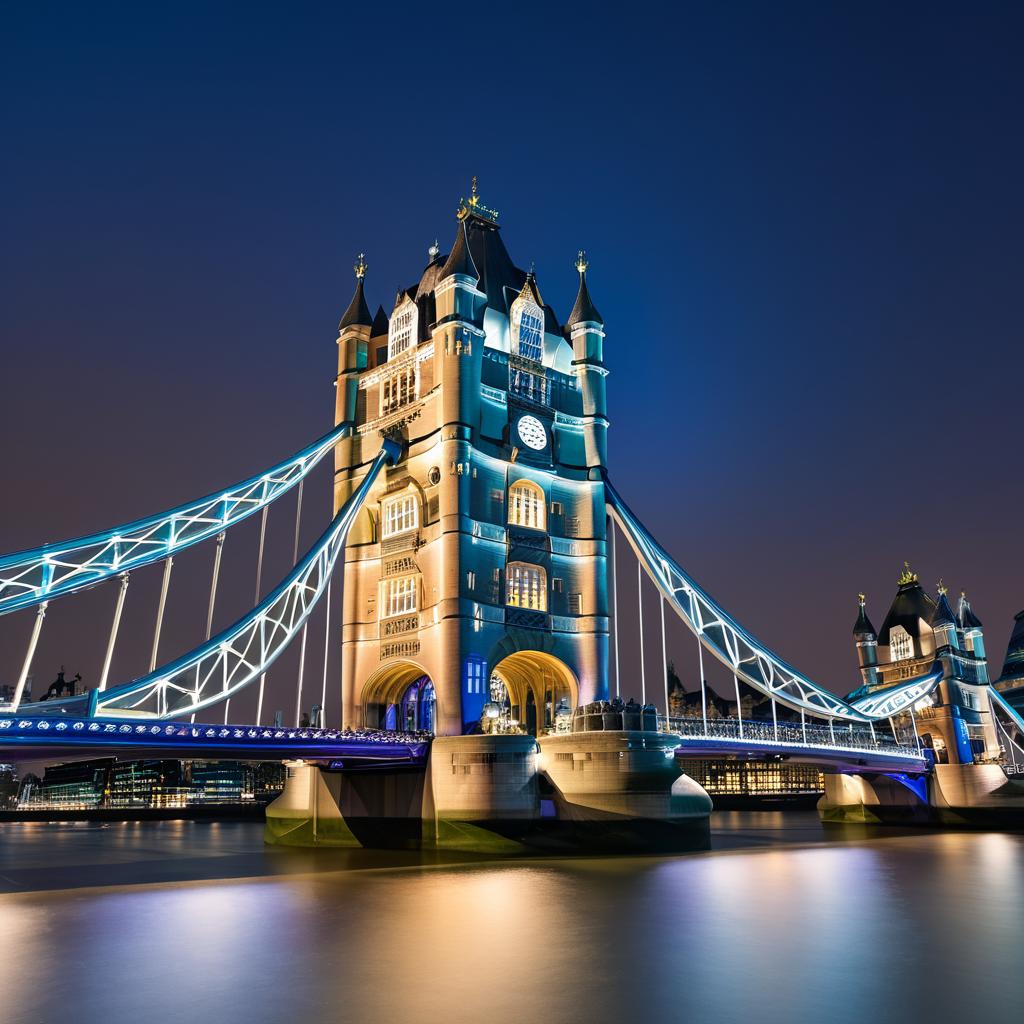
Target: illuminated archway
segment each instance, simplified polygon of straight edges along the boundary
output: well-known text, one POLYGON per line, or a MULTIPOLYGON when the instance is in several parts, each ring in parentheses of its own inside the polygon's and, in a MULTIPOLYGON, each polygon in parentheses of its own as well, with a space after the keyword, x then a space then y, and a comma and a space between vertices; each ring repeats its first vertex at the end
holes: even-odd
POLYGON ((572 670, 559 659, 545 652, 524 650, 509 654, 493 667, 491 675, 502 683, 507 691, 512 717, 518 721, 523 729, 534 734, 541 734, 554 728, 556 712, 560 702, 566 702, 571 711, 577 706, 579 698, 578 682, 572 670))
POLYGON ((422 667, 411 661, 398 661, 381 667, 364 684, 362 698, 364 725, 368 727, 402 731, 434 731, 436 720, 436 696, 433 681, 422 667))

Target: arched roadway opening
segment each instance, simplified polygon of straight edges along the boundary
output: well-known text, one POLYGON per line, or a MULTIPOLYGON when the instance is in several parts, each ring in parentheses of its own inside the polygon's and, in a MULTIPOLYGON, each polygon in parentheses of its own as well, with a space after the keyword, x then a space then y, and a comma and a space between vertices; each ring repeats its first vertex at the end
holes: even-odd
POLYGON ((382 666, 364 684, 362 695, 365 727, 402 731, 434 731, 436 720, 436 697, 433 682, 421 666, 409 661, 399 661, 382 666))
POLYGON ((572 670, 562 661, 547 652, 522 650, 508 655, 495 665, 491 672, 492 683, 496 680, 504 687, 510 707, 511 717, 519 722, 521 728, 534 736, 554 729, 556 710, 563 700, 571 711, 576 708, 579 697, 578 682, 572 670))

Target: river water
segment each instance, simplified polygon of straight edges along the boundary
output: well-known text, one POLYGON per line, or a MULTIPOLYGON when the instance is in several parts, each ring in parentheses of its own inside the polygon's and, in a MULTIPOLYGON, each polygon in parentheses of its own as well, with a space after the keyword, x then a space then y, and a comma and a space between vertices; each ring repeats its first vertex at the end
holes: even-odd
POLYGON ((711 852, 673 857, 608 857, 483 861, 361 851, 292 851, 262 846, 260 825, 252 823, 0 824, 0 1024, 114 1024, 310 1022, 427 1022, 501 1024, 508 1022, 816 1022, 1015 1021, 1024 1013, 1024 837, 1004 834, 825 829, 810 813, 716 813, 711 852))

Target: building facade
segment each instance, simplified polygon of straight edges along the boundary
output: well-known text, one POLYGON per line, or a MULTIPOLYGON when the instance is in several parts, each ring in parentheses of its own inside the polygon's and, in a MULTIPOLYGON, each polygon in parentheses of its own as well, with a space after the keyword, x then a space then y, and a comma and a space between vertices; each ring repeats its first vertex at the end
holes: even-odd
POLYGON ((989 681, 982 624, 962 592, 956 613, 949 602, 946 589, 940 581, 935 599, 924 591, 916 575, 905 562, 895 596, 881 627, 877 633, 868 615, 864 595, 860 595, 858 613, 853 632, 863 686, 846 697, 848 701, 927 674, 938 664, 943 668, 944 677, 935 690, 915 706, 911 724, 918 731, 923 745, 932 751, 937 764, 996 762, 1001 753, 988 695, 989 681))
POLYGON ((431 246, 428 263, 414 284, 397 292, 390 314, 371 316, 364 294, 365 262, 359 257, 355 294, 339 325, 336 423, 353 422, 354 430, 336 449, 335 511, 357 487, 386 436, 403 443, 403 458, 381 473, 348 536, 346 555, 342 644, 344 725, 426 730, 447 736, 474 731, 488 701, 507 699, 512 719, 534 734, 553 726, 556 709, 607 697, 608 629, 604 479, 607 426, 602 320, 588 293, 585 256, 578 254, 578 299, 564 326, 542 297, 537 276, 515 266, 502 241, 496 213, 484 207, 475 191, 460 204, 450 253, 431 246))

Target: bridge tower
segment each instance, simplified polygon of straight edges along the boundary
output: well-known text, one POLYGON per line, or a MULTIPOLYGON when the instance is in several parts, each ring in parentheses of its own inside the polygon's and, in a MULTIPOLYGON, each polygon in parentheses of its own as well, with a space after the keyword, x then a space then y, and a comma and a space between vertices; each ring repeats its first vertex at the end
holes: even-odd
POLYGON ((474 184, 471 196, 461 201, 449 253, 433 245, 418 280, 396 293, 390 316, 371 317, 364 295, 365 260, 356 263, 356 291, 339 325, 336 421, 356 424, 352 436, 336 448, 334 508, 338 509, 362 479, 385 435, 404 444, 400 462, 382 472, 347 539, 342 644, 343 721, 350 727, 429 728, 441 736, 470 732, 494 698, 531 733, 550 725, 558 707, 607 697, 608 617, 604 483, 607 423, 602 320, 588 293, 584 254, 577 259, 579 297, 565 326, 542 297, 536 273, 516 267, 502 240, 497 213, 482 205, 474 184))

